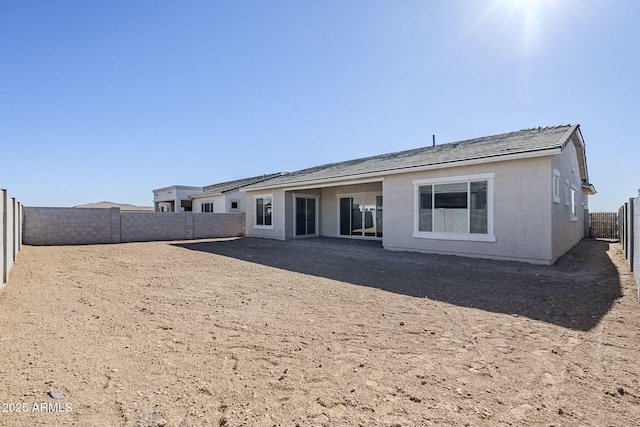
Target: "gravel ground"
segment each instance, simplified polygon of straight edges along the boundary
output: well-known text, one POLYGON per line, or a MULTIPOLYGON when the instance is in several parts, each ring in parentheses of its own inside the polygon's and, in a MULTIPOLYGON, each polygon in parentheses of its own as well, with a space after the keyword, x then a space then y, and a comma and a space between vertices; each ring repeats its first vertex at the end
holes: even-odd
POLYGON ((51 247, 25 246, 11 272, 10 281, 0 295, 0 404, 0 425, 13 426, 241 426, 486 426, 631 426, 640 424, 640 367, 637 350, 640 346, 640 313, 635 281, 627 269, 618 244, 586 239, 551 267, 446 256, 384 251, 377 242, 317 238, 284 242, 246 238, 199 241, 51 247), (64 396, 57 400, 48 393, 52 390, 64 396))

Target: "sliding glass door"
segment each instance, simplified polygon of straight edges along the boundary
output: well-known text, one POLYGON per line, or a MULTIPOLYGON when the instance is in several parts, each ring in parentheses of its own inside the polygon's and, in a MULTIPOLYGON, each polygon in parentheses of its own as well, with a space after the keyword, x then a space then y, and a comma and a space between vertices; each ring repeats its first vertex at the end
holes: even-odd
POLYGON ((295 236, 302 236, 317 235, 317 198, 305 197, 295 196, 295 236))
POLYGON ((340 197, 339 202, 339 234, 342 236, 367 237, 382 237, 382 216, 383 212, 382 207, 382 196, 373 194, 356 194, 346 197, 340 197))

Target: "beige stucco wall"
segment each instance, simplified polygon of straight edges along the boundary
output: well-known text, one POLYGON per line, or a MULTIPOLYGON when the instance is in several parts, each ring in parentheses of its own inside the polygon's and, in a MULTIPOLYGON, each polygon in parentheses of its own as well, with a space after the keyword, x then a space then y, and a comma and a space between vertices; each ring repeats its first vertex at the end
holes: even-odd
MULTIPOLYGON (((275 190, 247 191, 245 199, 247 209, 246 212, 246 232, 247 236, 269 238, 284 240, 287 234, 287 229, 286 218, 292 215, 285 215, 285 192, 281 189, 273 189, 275 190), (254 199, 258 196, 269 196, 273 197, 272 208, 272 213, 273 225, 270 227, 255 227, 255 210, 254 199)), ((289 208, 292 209, 292 204, 289 208)))
POLYGON ((225 213, 241 212, 245 212, 247 207, 245 197, 245 193, 238 191, 231 192, 225 193, 225 213), (234 210, 231 206, 232 201, 238 201, 238 208, 234 210))
POLYGON ((281 189, 246 193, 247 219, 247 236, 282 239, 294 237, 293 221, 294 193, 320 195, 319 224, 319 234, 323 236, 338 237, 338 195, 362 193, 379 193, 382 189, 384 209, 383 231, 383 247, 392 250, 406 250, 550 264, 583 238, 583 207, 587 200, 582 190, 576 150, 570 145, 561 154, 446 168, 385 176, 382 181, 353 185, 348 185, 296 191, 285 191, 281 189), (493 219, 495 241, 452 240, 414 237, 414 180, 463 177, 478 174, 493 174, 493 219), (254 197, 258 194, 271 194, 273 198, 273 228, 254 228, 254 197), (564 193, 565 178, 578 190, 578 215, 572 219, 570 205, 565 204, 564 193), (562 195, 560 203, 553 203, 553 182, 554 168, 560 172, 562 195))
POLYGON ((246 194, 240 191, 233 191, 222 194, 193 197, 193 212, 198 213, 202 212, 201 203, 214 202, 214 213, 230 213, 245 212, 246 208, 245 198, 246 194), (234 201, 238 202, 238 209, 232 209, 231 204, 234 201))
MULTIPOLYGON (((294 224, 294 195, 303 196, 321 196, 321 189, 305 189, 307 190, 295 191, 287 191, 285 194, 285 207, 287 216, 285 226, 285 235, 287 239, 293 238, 295 237, 294 224)), ((321 234, 322 226, 321 224, 317 224, 319 228, 318 233, 321 234)), ((320 206, 319 212, 320 218, 324 217, 320 206)))
POLYGON ((285 238, 293 238, 293 208, 294 210, 293 199, 291 193, 285 191, 284 198, 285 196, 285 208, 284 206, 285 212, 285 238))
POLYGON ((193 198, 192 207, 194 213, 202 213, 202 204, 205 203, 213 202, 214 206, 214 213, 224 213, 226 212, 224 208, 225 204, 225 195, 216 195, 214 196, 209 196, 203 197, 193 198))
POLYGON ((560 174, 561 193, 560 202, 558 203, 552 201, 551 205, 552 219, 552 260, 554 261, 568 250, 579 242, 584 236, 584 209, 587 204, 587 196, 581 188, 582 181, 579 170, 578 157, 576 150, 576 146, 571 141, 561 154, 553 156, 551 161, 553 169, 557 170, 560 174), (568 180, 570 187, 577 189, 577 216, 572 218, 571 211, 571 204, 565 200, 565 184, 568 180))
POLYGON ((551 202, 551 185, 552 177, 550 156, 534 158, 490 163, 390 176, 386 177, 383 183, 384 213, 384 227, 383 244, 385 248, 395 250, 409 250, 522 261, 545 264, 551 262, 551 212, 549 206, 551 202), (479 174, 494 173, 494 216, 495 242, 439 240, 413 237, 414 227, 414 180, 452 177, 479 174))

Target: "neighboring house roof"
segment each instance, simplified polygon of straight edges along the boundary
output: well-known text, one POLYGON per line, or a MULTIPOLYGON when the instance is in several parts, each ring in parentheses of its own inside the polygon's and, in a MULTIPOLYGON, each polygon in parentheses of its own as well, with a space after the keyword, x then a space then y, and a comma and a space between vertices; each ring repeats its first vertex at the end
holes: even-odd
POLYGON ((179 185, 174 185, 165 187, 162 188, 154 189, 153 192, 158 192, 170 190, 191 190, 202 191, 202 187, 193 186, 179 185))
MULTIPOLYGON (((578 152, 584 157, 584 145, 579 130, 579 125, 563 125, 560 126, 541 127, 462 141, 425 147, 313 167, 273 178, 267 182, 246 187, 245 190, 253 190, 270 188, 299 186, 390 174, 406 172, 413 169, 428 169, 463 163, 475 163, 556 154, 560 152, 572 138, 583 148, 578 152)), ((584 182, 588 180, 586 172, 586 159, 581 160, 581 174, 584 182)))
POLYGON ((202 192, 191 195, 190 198, 198 198, 215 195, 220 195, 228 192, 235 191, 250 185, 253 185, 267 181, 273 178, 281 176, 283 172, 268 174, 247 178, 209 185, 202 188, 202 192))
POLYGON ((151 206, 140 206, 128 204, 123 204, 106 201, 100 201, 102 202, 97 202, 74 206, 74 208, 109 208, 118 207, 122 211, 146 211, 153 212, 155 207, 151 206))

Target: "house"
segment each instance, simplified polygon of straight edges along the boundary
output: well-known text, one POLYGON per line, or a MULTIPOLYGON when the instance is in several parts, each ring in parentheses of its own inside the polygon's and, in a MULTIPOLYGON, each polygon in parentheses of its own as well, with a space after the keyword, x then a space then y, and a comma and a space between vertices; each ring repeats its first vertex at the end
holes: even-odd
POLYGON ((242 188, 247 197, 246 232, 248 236, 278 239, 288 239, 318 236, 379 240, 385 249, 414 251, 519 261, 550 265, 585 236, 584 223, 589 196, 596 193, 589 181, 584 141, 578 124, 531 129, 324 165, 286 174, 242 188))
POLYGON ((274 173, 215 184, 203 187, 201 192, 191 194, 189 197, 192 200, 193 212, 211 212, 216 213, 245 212, 245 193, 240 191, 244 187, 264 182, 270 179, 281 175, 281 173, 274 173))
POLYGON ((202 192, 202 187, 176 185, 153 190, 154 198, 154 212, 187 212, 192 211, 192 201, 189 196, 197 193, 202 192))
POLYGON ((245 212, 245 193, 239 190, 249 185, 261 183, 272 178, 282 175, 282 173, 273 173, 247 178, 224 182, 202 187, 176 185, 153 190, 154 196, 154 212, 161 212, 227 213, 234 212, 245 212))

